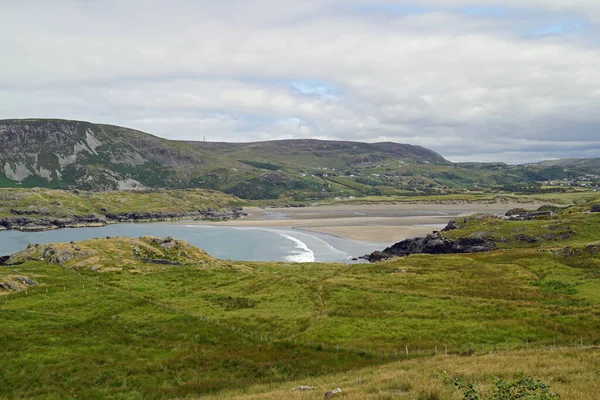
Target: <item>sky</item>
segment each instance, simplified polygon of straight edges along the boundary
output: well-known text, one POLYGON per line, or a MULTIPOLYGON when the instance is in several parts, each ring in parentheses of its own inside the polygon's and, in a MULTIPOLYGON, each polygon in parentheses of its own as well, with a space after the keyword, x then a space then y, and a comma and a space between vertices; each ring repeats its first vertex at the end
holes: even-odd
POLYGON ((121 125, 171 139, 244 142, 276 139, 309 138, 374 142, 390 141, 425 146, 453 161, 477 161, 519 163, 566 157, 600 157, 600 1, 594 0, 219 0, 0 0, 0 118, 63 118, 121 125))

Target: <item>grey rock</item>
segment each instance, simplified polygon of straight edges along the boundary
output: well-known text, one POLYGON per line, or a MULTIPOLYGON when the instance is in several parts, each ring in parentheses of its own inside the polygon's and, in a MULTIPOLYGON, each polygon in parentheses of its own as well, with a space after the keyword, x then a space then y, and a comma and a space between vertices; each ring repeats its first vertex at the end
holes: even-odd
POLYGON ((495 249, 496 245, 495 241, 491 239, 475 238, 467 238, 451 239, 445 238, 440 234, 431 234, 424 237, 410 238, 397 243, 389 247, 382 251, 377 251, 361 257, 362 259, 366 259, 372 262, 378 261, 400 256, 407 256, 413 254, 451 254, 472 253, 490 251, 495 249))
POLYGON ((331 391, 326 392, 324 396, 326 399, 329 398, 330 398, 342 393, 342 392, 341 388, 337 388, 331 391))
POLYGON ((309 386, 303 385, 299 386, 297 386, 292 389, 292 390, 303 391, 308 391, 316 389, 316 387, 309 386))

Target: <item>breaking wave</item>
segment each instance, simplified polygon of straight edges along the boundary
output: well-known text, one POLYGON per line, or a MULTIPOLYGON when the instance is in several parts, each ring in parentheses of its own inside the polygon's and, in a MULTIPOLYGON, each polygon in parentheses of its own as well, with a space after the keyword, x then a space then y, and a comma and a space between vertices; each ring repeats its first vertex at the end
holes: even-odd
POLYGON ((282 233, 279 235, 295 243, 295 250, 292 251, 291 254, 285 257, 285 260, 291 262, 315 262, 315 256, 313 251, 309 249, 307 245, 303 242, 295 238, 282 233))

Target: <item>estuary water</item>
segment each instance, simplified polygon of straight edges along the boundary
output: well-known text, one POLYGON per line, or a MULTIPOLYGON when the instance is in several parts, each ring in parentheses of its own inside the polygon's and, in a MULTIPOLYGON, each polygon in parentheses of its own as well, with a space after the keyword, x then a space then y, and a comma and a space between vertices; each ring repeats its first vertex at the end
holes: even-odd
POLYGON ((295 230, 291 227, 275 228, 237 227, 194 224, 180 221, 169 223, 130 223, 109 225, 104 227, 63 229, 31 233, 16 231, 0 231, 0 255, 9 255, 25 248, 29 243, 42 244, 85 240, 95 238, 122 236, 130 237, 151 236, 172 237, 186 241, 202 249, 212 256, 225 260, 248 261, 315 262, 350 262, 351 258, 385 248, 390 243, 369 243, 350 240, 329 235, 295 230))

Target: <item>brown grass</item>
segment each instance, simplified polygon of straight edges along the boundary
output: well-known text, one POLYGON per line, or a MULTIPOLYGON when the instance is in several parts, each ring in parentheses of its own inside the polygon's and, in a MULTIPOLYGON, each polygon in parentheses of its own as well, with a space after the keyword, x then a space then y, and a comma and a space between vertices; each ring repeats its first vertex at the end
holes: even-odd
POLYGON ((246 400, 265 399, 322 399, 325 392, 340 387, 343 391, 343 395, 337 398, 350 399, 461 399, 460 393, 450 384, 444 382, 444 370, 450 377, 461 376, 468 382, 475 382, 478 389, 486 397, 491 393, 492 377, 499 376, 512 381, 523 374, 537 378, 550 385, 552 391, 559 393, 565 400, 596 400, 600 391, 600 348, 595 348, 544 350, 488 354, 475 356, 442 356, 389 363, 383 366, 367 368, 346 373, 327 376, 282 384, 255 386, 242 391, 222 393, 205 399, 242 399, 246 400), (307 385, 317 387, 314 391, 306 392, 292 391, 297 385, 307 385))

